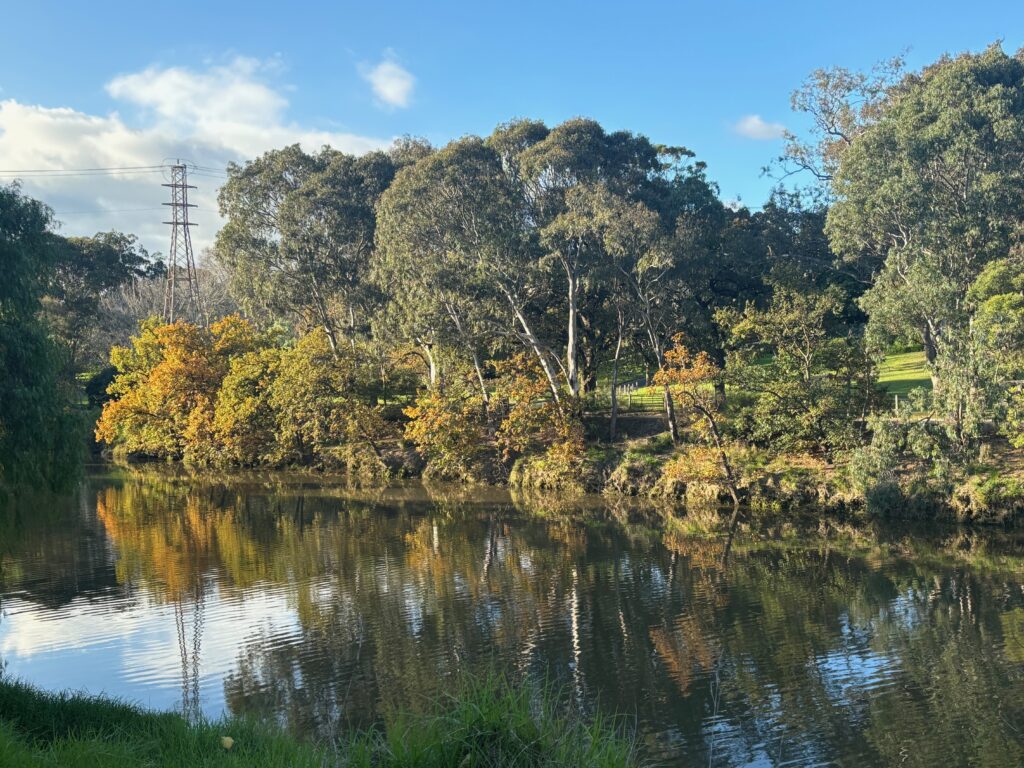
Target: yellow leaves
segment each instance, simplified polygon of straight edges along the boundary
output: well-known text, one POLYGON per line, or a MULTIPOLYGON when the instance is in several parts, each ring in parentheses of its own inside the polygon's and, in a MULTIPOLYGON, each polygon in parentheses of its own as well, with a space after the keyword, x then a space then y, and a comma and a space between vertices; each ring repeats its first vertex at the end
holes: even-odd
POLYGON ((118 398, 107 403, 96 427, 96 438, 123 450, 163 458, 185 458, 190 461, 209 462, 215 454, 213 423, 216 394, 228 369, 227 353, 239 353, 245 344, 256 344, 257 335, 249 322, 233 315, 215 324, 209 331, 187 322, 164 324, 155 319, 145 321, 129 347, 114 348, 110 359, 119 371, 109 391, 118 398))
POLYGON ((415 404, 403 410, 410 420, 405 427, 405 438, 414 444, 419 452, 430 464, 431 473, 452 479, 472 478, 474 462, 485 448, 487 438, 484 427, 482 394, 472 394, 470 382, 454 380, 444 393, 437 390, 423 392, 417 397, 415 404))
POLYGON ((236 355, 251 351, 258 345, 258 336, 254 325, 237 314, 233 314, 211 324, 209 331, 213 341, 213 348, 216 355, 222 358, 230 358, 236 355))
POLYGON ((207 453, 206 446, 196 442, 207 438, 212 398, 227 366, 215 356, 210 333, 185 321, 165 325, 150 319, 141 325, 139 336, 133 338, 131 348, 115 348, 111 359, 120 370, 109 391, 121 398, 106 404, 96 429, 97 438, 126 450, 164 458, 178 458, 187 453, 207 453))
POLYGON ((711 383, 721 372, 706 352, 700 352, 695 355, 685 346, 682 334, 677 334, 673 339, 674 346, 665 352, 665 367, 656 373, 654 379, 655 383, 688 390, 711 383))
POLYGON ((663 477, 666 481, 687 484, 695 482, 719 482, 722 478, 720 459, 718 452, 713 448, 699 445, 688 446, 680 453, 668 461, 664 466, 662 472, 663 477))
POLYGON ((579 464, 585 449, 582 425, 570 410, 568 404, 555 402, 551 396, 546 378, 535 358, 522 353, 495 365, 500 377, 496 393, 507 406, 506 416, 496 431, 496 439, 506 461, 523 454, 543 452, 558 470, 572 471, 579 464))

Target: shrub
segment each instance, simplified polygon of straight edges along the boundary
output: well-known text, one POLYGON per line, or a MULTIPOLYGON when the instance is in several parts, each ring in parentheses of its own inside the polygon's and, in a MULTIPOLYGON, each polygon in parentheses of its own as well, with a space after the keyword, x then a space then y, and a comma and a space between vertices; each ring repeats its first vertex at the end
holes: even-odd
POLYGON ((444 391, 437 389, 423 391, 417 397, 414 405, 405 409, 404 413, 410 419, 405 428, 405 435, 427 462, 428 475, 451 480, 476 480, 484 474, 483 464, 488 456, 493 453, 484 415, 485 407, 482 396, 467 383, 458 379, 444 391))

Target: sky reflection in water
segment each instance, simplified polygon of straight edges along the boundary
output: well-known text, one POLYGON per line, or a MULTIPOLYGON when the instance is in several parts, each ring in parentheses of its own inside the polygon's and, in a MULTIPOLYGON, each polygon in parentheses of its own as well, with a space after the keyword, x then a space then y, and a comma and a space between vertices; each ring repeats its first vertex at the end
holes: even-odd
POLYGON ((798 546, 741 539, 723 568, 720 542, 653 533, 643 527, 533 514, 534 508, 492 491, 392 489, 373 498, 282 476, 242 481, 184 479, 153 471, 95 472, 68 509, 37 510, 4 528, 0 656, 7 672, 49 689, 82 688, 190 713, 252 712, 275 717, 297 732, 329 736, 346 727, 374 722, 388 706, 422 703, 460 671, 503 670, 517 679, 550 680, 562 686, 566 706, 608 710, 635 718, 645 753, 651 760, 699 765, 1024 765, 1024 558, 1020 538, 951 532, 934 539, 878 528, 855 548, 809 537, 798 546))

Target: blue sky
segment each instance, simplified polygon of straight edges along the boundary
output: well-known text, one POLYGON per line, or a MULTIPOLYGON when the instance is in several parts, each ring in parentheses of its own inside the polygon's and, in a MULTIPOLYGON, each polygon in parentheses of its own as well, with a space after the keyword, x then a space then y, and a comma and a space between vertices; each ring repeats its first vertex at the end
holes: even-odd
MULTIPOLYGON (((862 69, 904 50, 915 69, 944 53, 977 50, 1000 38, 1008 51, 1024 46, 1024 2, 863 2, 858 4, 740 0, 722 2, 616 3, 561 1, 506 3, 272 3, 2 2, 0 35, 0 171, 40 167, 85 167, 157 163, 180 152, 196 163, 218 166, 297 139, 313 147, 324 139, 355 152, 387 144, 395 135, 416 134, 439 144, 464 133, 488 133, 496 123, 522 115, 553 123, 579 114, 594 117, 611 129, 625 128, 648 134, 654 141, 688 146, 706 163, 724 198, 761 205, 773 184, 760 171, 781 150, 780 140, 742 135, 740 120, 759 129, 745 133, 771 136, 777 124, 800 130, 802 121, 789 110, 789 94, 814 68, 836 65, 862 69)), ((69 234, 115 228, 139 231, 152 249, 163 248, 159 179, 142 177, 26 180, 25 189, 52 203, 69 234)), ((208 243, 218 222, 213 210, 216 178, 200 179, 199 245, 208 243)))

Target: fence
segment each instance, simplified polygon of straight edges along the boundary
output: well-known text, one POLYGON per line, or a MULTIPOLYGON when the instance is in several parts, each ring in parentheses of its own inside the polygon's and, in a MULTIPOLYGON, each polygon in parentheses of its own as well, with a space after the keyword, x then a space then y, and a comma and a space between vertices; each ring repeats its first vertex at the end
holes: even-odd
MULTIPOLYGON (((663 393, 653 392, 641 387, 627 385, 619 388, 617 393, 618 409, 620 413, 653 413, 662 411, 664 407, 663 393)), ((609 411, 611 407, 611 399, 609 391, 592 393, 586 400, 586 409, 591 412, 598 411, 609 411)))

